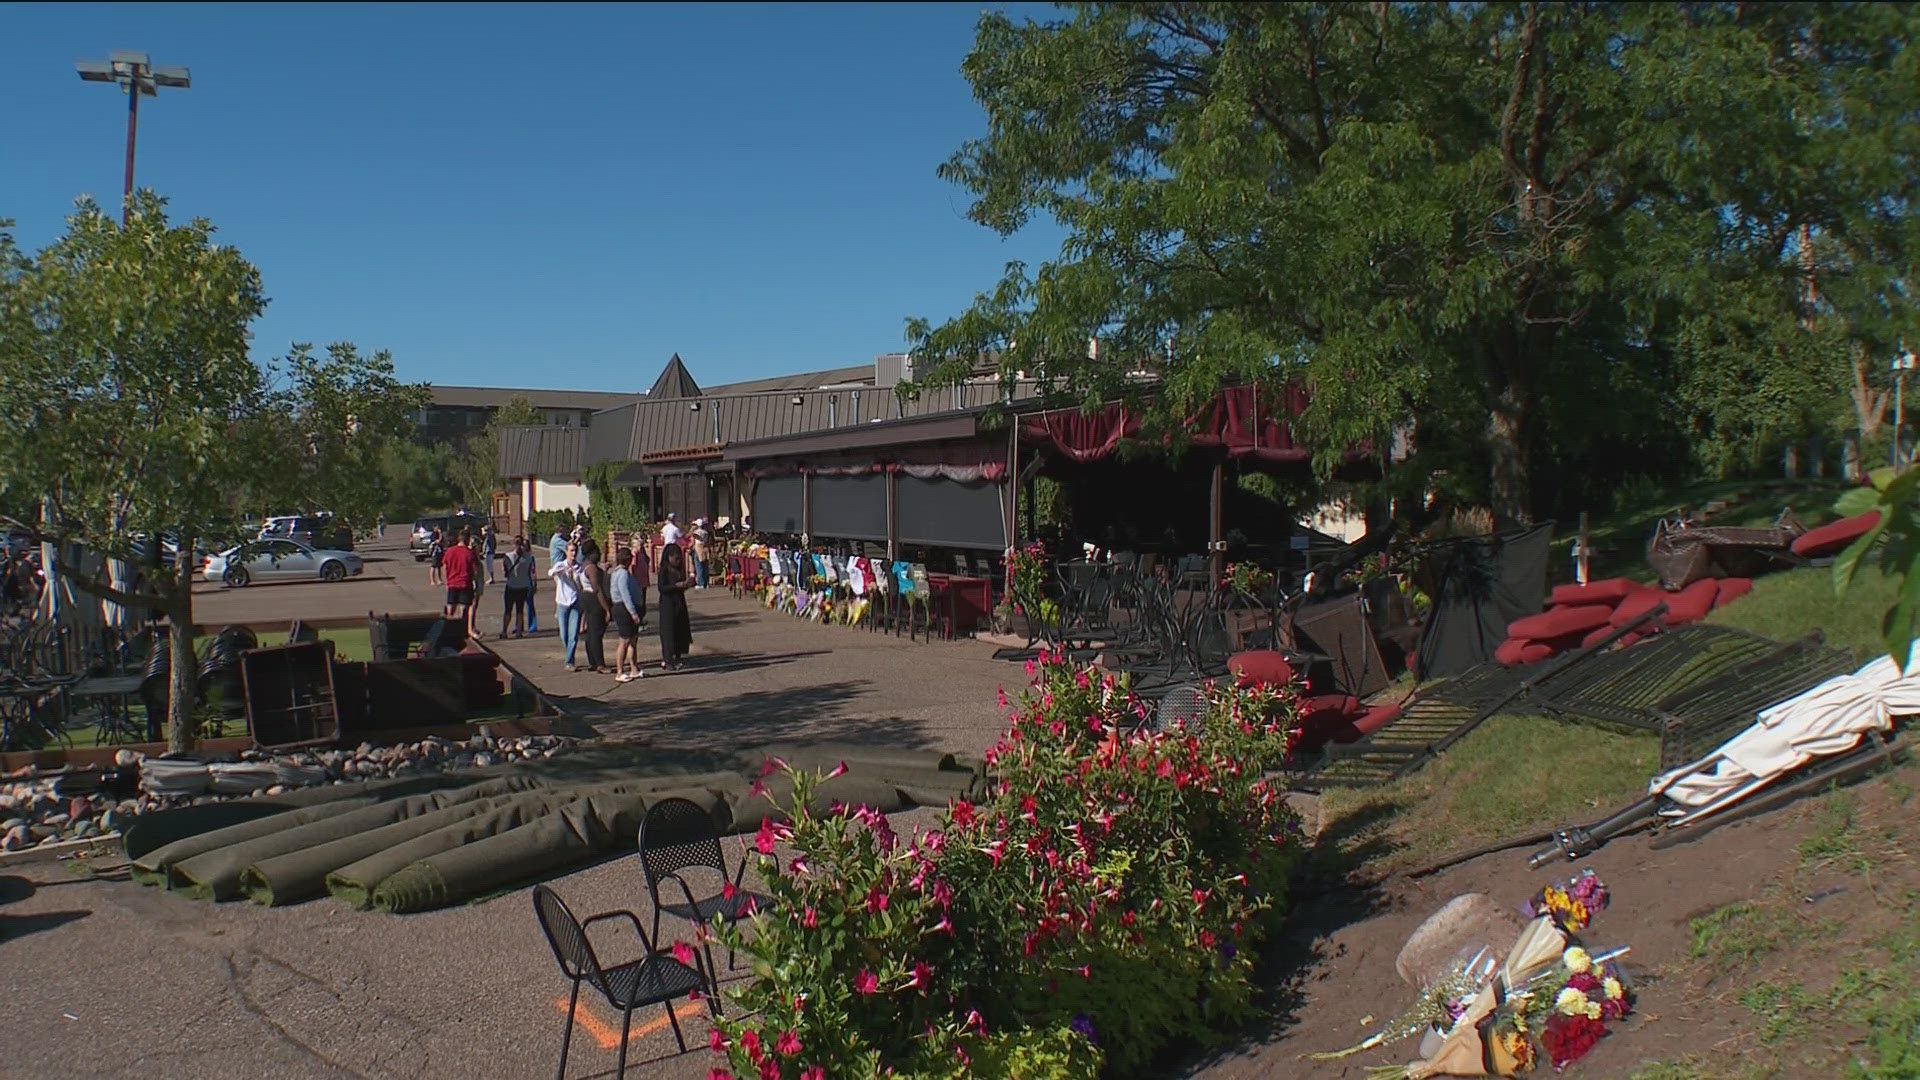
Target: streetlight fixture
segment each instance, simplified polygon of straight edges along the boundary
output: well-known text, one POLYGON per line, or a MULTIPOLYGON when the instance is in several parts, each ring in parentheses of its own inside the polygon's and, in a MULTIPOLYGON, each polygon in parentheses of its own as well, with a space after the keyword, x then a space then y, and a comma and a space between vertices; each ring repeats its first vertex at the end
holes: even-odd
POLYGON ((77 72, 83 81, 117 83, 128 95, 129 103, 123 199, 123 226, 129 222, 133 189, 138 103, 141 96, 156 96, 159 87, 190 88, 190 72, 185 67, 154 67, 147 53, 115 49, 108 60, 81 60, 76 62, 77 72))

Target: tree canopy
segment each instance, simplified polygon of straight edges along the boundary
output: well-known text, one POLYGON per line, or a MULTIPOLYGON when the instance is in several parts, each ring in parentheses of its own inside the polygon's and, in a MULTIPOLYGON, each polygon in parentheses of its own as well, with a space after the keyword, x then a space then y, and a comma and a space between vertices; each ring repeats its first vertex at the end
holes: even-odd
POLYGON ((1411 425, 1419 485, 1441 471, 1507 520, 1524 520, 1565 474, 1542 466, 1631 454, 1667 428, 1696 441, 1755 422, 1724 368, 1760 364, 1778 427, 1808 379, 1842 394, 1832 371, 1806 372, 1809 279, 1823 277, 1823 322, 1864 351, 1882 347, 1906 320, 1920 79, 1907 41, 1920 25, 1917 9, 1889 4, 1078 4, 1048 23, 984 15, 964 70, 986 112, 987 134, 964 145, 940 171, 973 194, 972 218, 1006 234, 1043 215, 1068 230, 1059 256, 1033 269, 1018 264, 953 321, 908 326, 935 379, 957 378, 986 354, 1080 402, 1142 398, 1141 369, 1158 377, 1149 407, 1170 418, 1228 381, 1306 382, 1313 395, 1302 425, 1326 467, 1391 427, 1411 425))
POLYGON ((61 578, 97 597, 165 614, 171 626, 174 676, 169 708, 170 739, 178 749, 191 742, 193 550, 243 540, 241 520, 248 509, 332 511, 349 525, 371 522, 383 497, 369 464, 383 446, 406 435, 424 389, 398 383, 388 354, 363 355, 351 344, 335 344, 322 357, 299 345, 284 360, 262 365, 249 358, 250 325, 267 304, 259 273, 235 248, 216 244, 210 222, 171 223, 161 198, 145 191, 135 195, 125 226, 81 199, 64 235, 34 256, 23 254, 0 222, 0 412, 19 426, 0 462, 0 509, 10 524, 55 547, 61 578), (141 554, 140 537, 174 537, 181 555, 172 569, 126 578, 111 567, 141 554))

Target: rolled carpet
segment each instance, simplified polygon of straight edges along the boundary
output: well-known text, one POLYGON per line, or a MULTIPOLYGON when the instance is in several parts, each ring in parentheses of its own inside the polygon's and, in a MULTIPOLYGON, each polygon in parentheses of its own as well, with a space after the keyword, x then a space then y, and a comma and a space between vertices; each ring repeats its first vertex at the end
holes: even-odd
POLYGON ((336 869, 466 819, 482 815, 514 800, 551 798, 537 794, 517 794, 467 800, 427 813, 396 821, 388 825, 263 859, 245 867, 240 873, 240 887, 254 902, 269 906, 293 903, 326 893, 329 874, 336 869))
MULTIPOLYGON (((682 790, 688 786, 687 781, 744 786, 739 777, 731 774, 707 774, 703 776, 645 778, 587 786, 560 788, 493 800, 465 815, 444 811, 418 820, 431 826, 415 831, 404 828, 417 823, 405 822, 379 830, 381 842, 353 860, 334 864, 324 876, 325 890, 361 910, 372 905, 372 892, 386 877, 412 864, 452 849, 515 829, 577 800, 604 792, 682 790)), ((249 869, 259 872, 261 864, 249 869)))
POLYGON ((135 858, 132 862, 130 873, 134 880, 151 885, 168 884, 171 871, 178 863, 215 850, 300 826, 338 816, 376 804, 370 796, 327 802, 304 808, 290 810, 189 836, 161 846, 135 858))
MULTIPOLYGON (((311 822, 295 823, 259 836, 218 847, 174 863, 168 872, 171 883, 191 896, 217 900, 232 900, 240 895, 240 874, 248 866, 263 859, 316 846, 458 803, 518 791, 541 782, 537 778, 507 777, 460 788, 380 802, 311 822)), ((278 815, 262 823, 281 821, 287 815, 278 815)))
POLYGON ((371 906, 388 913, 406 913, 440 907, 567 867, 632 843, 645 808, 653 797, 683 796, 712 811, 718 808, 719 797, 702 787, 620 795, 604 794, 578 800, 521 826, 450 849, 411 864, 387 876, 372 890, 371 906))

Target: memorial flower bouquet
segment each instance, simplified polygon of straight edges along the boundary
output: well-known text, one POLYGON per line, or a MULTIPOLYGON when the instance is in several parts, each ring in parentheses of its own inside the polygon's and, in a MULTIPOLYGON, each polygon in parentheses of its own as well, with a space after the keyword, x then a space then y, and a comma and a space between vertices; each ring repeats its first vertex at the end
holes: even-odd
POLYGON ((1255 563, 1228 563, 1223 581, 1225 585, 1235 591, 1256 596, 1271 587, 1276 577, 1272 572, 1255 563))
POLYGON ((1548 885, 1530 902, 1526 910, 1533 916, 1552 915, 1562 928, 1570 932, 1578 932, 1590 924, 1593 915, 1606 908, 1609 901, 1609 892, 1593 870, 1587 869, 1563 885, 1548 885))

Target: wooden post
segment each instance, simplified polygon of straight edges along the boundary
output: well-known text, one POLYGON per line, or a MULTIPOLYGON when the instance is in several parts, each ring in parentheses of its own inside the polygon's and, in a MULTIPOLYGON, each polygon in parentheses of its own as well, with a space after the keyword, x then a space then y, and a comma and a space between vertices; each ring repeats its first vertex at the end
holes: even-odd
POLYGON ((1223 538, 1224 512, 1224 457, 1214 463, 1211 479, 1209 561, 1211 585, 1217 589, 1224 573, 1225 542, 1223 538))
POLYGON ((802 536, 804 544, 810 545, 812 536, 811 530, 812 512, 811 492, 812 488, 812 473, 803 471, 802 475, 803 485, 803 517, 802 521, 803 531, 802 536))
POLYGON ((898 530, 897 489, 899 471, 897 466, 889 466, 885 473, 886 519, 886 554, 889 561, 897 560, 898 556, 898 530))
POLYGON ((1007 471, 1005 475, 1006 492, 1003 501, 1006 511, 1006 519, 1004 527, 1006 538, 1006 549, 1010 553, 1017 549, 1019 540, 1018 514, 1019 510, 1019 470, 1018 421, 1017 417, 1010 420, 1007 462, 1007 471))

